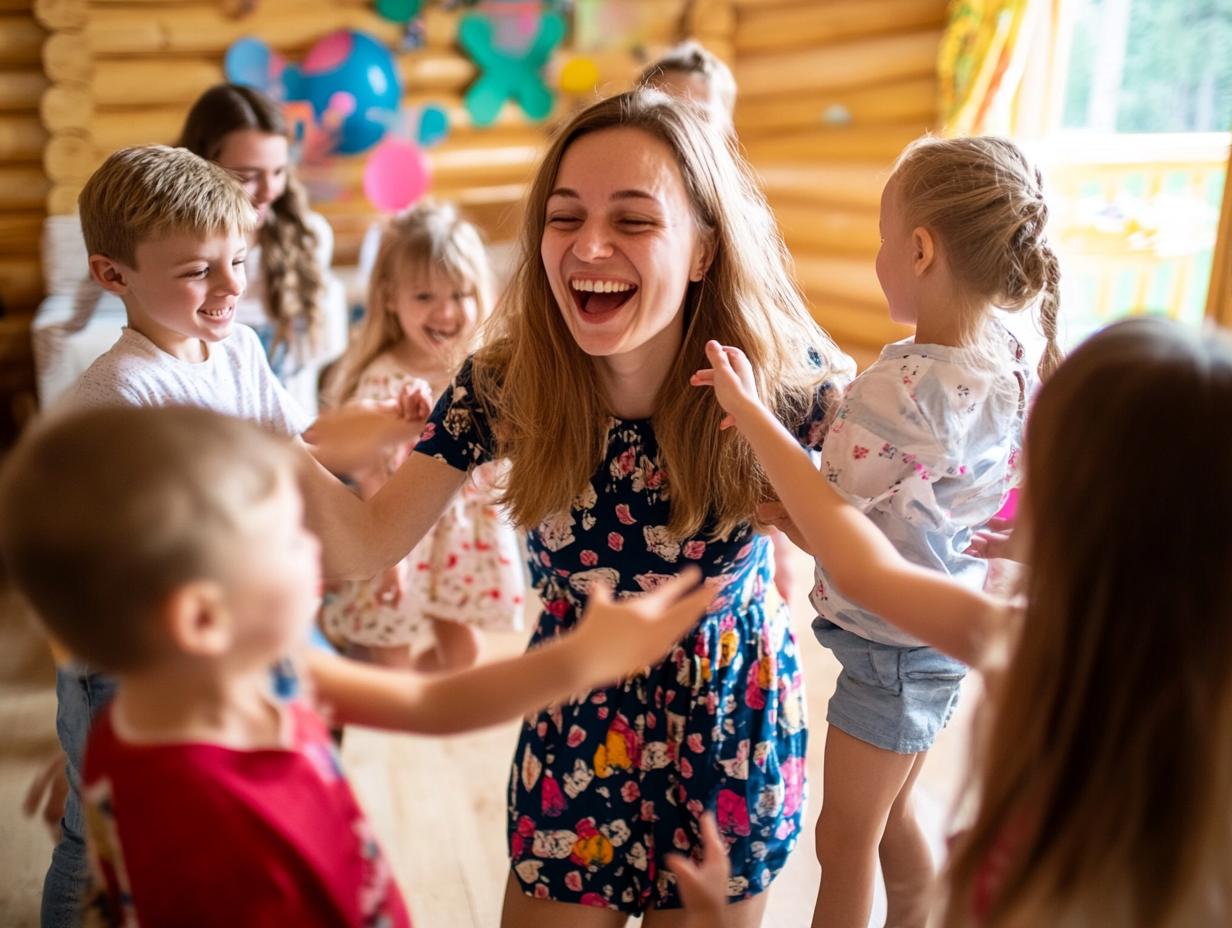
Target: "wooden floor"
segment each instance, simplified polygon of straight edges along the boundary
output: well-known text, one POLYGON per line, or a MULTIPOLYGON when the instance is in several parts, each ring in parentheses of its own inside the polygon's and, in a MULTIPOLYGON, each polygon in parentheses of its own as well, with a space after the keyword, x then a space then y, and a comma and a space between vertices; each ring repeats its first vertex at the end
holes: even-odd
MULTIPOLYGON (((504 832, 507 775, 518 726, 512 723, 479 733, 446 739, 394 736, 350 729, 345 740, 344 761, 358 796, 382 841, 410 905, 417 928, 486 928, 497 925, 507 866, 504 832)), ((21 928, 37 925, 39 891, 52 844, 41 825, 21 818, 19 806, 28 781, 55 747, 53 674, 50 659, 20 610, 6 597, 0 605, 0 925, 21 928)), ((838 669, 829 653, 813 642, 806 593, 812 564, 802 554, 797 565, 798 590, 791 607, 804 659, 812 728, 808 766, 811 783, 809 831, 771 891, 765 925, 777 926, 807 925, 819 876, 813 849, 811 823, 819 804, 826 707, 838 669)), ((979 693, 973 684, 966 691, 955 719, 939 739, 921 776, 921 813, 939 851, 951 801, 965 770, 970 715, 979 693)), ((526 635, 491 636, 489 655, 516 653, 526 635)), ((881 924, 877 911, 871 924, 881 924)))

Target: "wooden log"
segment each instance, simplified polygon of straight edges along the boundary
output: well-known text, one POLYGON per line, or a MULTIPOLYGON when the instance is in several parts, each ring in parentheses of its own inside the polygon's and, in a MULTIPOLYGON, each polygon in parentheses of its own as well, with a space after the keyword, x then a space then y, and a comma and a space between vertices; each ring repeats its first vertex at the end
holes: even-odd
MULTIPOLYGON (((452 136, 441 145, 428 151, 432 174, 432 189, 446 189, 456 191, 472 185, 487 187, 525 183, 530 179, 547 142, 541 133, 524 130, 478 130, 472 134, 452 136)), ((338 158, 323 166, 302 166, 299 173, 305 181, 325 186, 340 185, 345 189, 360 190, 367 155, 359 155, 351 158, 338 158)))
POLYGON ((42 208, 46 197, 51 187, 50 181, 41 169, 35 165, 20 165, 0 164, 0 202, 9 210, 37 210, 42 208))
POLYGON ((35 65, 25 70, 0 72, 0 112, 37 112, 42 95, 48 86, 47 79, 35 65))
POLYGON ((52 81, 87 83, 92 80, 94 70, 92 52, 84 32, 65 32, 51 33, 42 47, 42 61, 45 72, 52 81))
MULTIPOLYGON (((43 152, 43 165, 47 175, 55 185, 72 184, 80 188, 108 154, 97 149, 86 136, 67 134, 57 134, 49 140, 43 152)), ((49 212, 57 212, 49 208, 49 212)))
POLYGON ((866 259, 871 263, 879 247, 878 211, 866 207, 857 209, 792 203, 775 203, 774 213, 789 249, 793 253, 822 253, 858 256, 866 259))
POLYGON ((89 12, 86 0, 33 0, 33 11, 37 20, 50 31, 84 28, 89 19, 89 12))
POLYGON ((907 144, 922 134, 922 127, 917 124, 889 124, 876 126, 819 129, 775 136, 770 138, 746 140, 745 145, 748 158, 756 164, 775 162, 802 163, 832 161, 869 162, 891 164, 907 144))
POLYGON ((47 139, 47 133, 37 116, 25 114, 2 114, 0 118, 0 162, 28 162, 37 163, 47 139))
POLYGON ((878 210, 882 189, 889 175, 892 164, 884 163, 756 164, 755 168, 771 204, 777 209, 779 204, 808 204, 857 209, 878 210))
POLYGON ((794 253, 796 277, 802 289, 811 294, 825 295, 845 303, 865 306, 885 313, 885 300, 877 279, 873 262, 866 257, 845 256, 816 253, 794 253))
POLYGON ((55 134, 69 131, 84 134, 89 132, 95 121, 95 110, 93 102, 85 85, 59 83, 50 86, 42 96, 39 107, 40 118, 49 132, 55 134))
POLYGON ((6 209, 0 212, 0 254, 28 257, 39 255, 44 214, 41 209, 32 210, 8 211, 8 201, 3 201, 6 209))
POLYGON ((911 334, 911 328, 892 322, 884 306, 878 309, 847 302, 824 293, 811 293, 806 290, 805 294, 811 313, 820 325, 830 333, 843 349, 857 356, 864 355, 867 363, 883 346, 899 340, 911 334))
POLYGON ((742 11, 733 37, 738 55, 773 53, 804 47, 813 47, 850 39, 927 28, 942 28, 946 21, 946 3, 942 0, 834 0, 826 3, 815 3, 804 6, 758 6, 742 11))
POLYGON ((743 57, 736 60, 735 75, 742 98, 781 97, 786 94, 855 88, 934 74, 941 33, 938 29, 895 35, 881 36, 813 49, 743 57))
POLYGON ((696 0, 690 6, 685 17, 686 33, 704 40, 710 38, 722 38, 730 41, 736 30, 736 12, 730 0, 696 0))
POLYGON ((157 58, 107 59, 99 61, 93 80, 87 90, 97 105, 133 107, 160 104, 174 104, 181 108, 181 121, 188 106, 206 89, 225 80, 221 58, 209 59, 180 56, 170 68, 166 60, 157 58))
POLYGON ((15 309, 27 309, 36 305, 43 295, 44 285, 40 261, 37 255, 22 257, 0 256, 0 296, 6 308, 15 309))
POLYGON ((305 0, 293 7, 259 5, 251 14, 238 18, 227 17, 218 4, 194 5, 164 10, 158 7, 131 10, 120 7, 93 10, 84 31, 95 53, 101 55, 119 55, 160 53, 223 53, 235 40, 248 35, 277 36, 276 48, 280 51, 306 49, 327 33, 338 29, 349 28, 367 32, 386 45, 395 45, 401 36, 401 28, 367 7, 335 4, 329 0, 305 0))
POLYGON ((748 104, 738 99, 734 120, 740 137, 747 138, 828 125, 855 126, 889 123, 916 123, 922 131, 935 125, 937 121, 937 83, 932 76, 911 79, 877 87, 803 95, 791 95, 781 99, 757 99, 748 104))
POLYGON ((42 46, 46 35, 42 27, 27 13, 19 14, 0 15, 0 67, 21 67, 39 64, 42 46))
POLYGON ((98 113, 89 132, 91 141, 96 152, 104 155, 116 149, 137 145, 160 144, 173 145, 177 141, 182 128, 185 110, 167 110, 162 108, 154 110, 137 109, 110 113, 106 117, 98 113))
POLYGON ((399 54, 397 61, 406 91, 417 93, 438 92, 459 93, 476 78, 478 71, 470 59, 454 50, 427 48, 399 54))
POLYGON ((84 182, 79 183, 59 184, 51 187, 46 198, 46 207, 48 215, 68 215, 77 212, 77 200, 84 182))

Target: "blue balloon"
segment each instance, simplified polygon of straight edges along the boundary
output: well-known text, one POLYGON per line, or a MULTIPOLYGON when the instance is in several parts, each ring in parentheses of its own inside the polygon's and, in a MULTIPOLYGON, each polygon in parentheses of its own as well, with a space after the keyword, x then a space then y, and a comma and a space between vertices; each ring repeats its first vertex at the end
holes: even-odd
POLYGON ((268 45, 259 39, 252 37, 242 37, 233 43, 227 50, 224 60, 224 73, 229 82, 251 87, 266 92, 270 91, 273 77, 271 72, 272 54, 268 45))
POLYGON ((448 135, 449 126, 447 113, 440 107, 433 105, 428 105, 422 110, 418 131, 418 140, 421 146, 430 146, 442 140, 448 135))
POLYGON ((402 98, 402 84, 393 56, 380 42, 363 32, 346 30, 326 36, 311 50, 295 78, 287 82, 287 92, 311 103, 318 121, 336 133, 336 151, 345 155, 366 151, 380 141, 393 123, 402 98))

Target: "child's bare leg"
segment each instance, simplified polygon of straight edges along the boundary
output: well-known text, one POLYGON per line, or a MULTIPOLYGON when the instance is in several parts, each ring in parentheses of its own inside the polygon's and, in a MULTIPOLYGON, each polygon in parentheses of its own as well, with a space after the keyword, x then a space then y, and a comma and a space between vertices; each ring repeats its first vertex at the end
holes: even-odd
POLYGON ((887 898, 886 928, 924 928, 928 918, 928 898, 935 872, 931 852, 917 817, 914 802, 914 786, 924 763, 926 752, 917 753, 911 771, 890 811, 879 848, 879 854, 887 898))
POLYGON ((460 622, 431 618, 435 641, 434 645, 416 657, 414 663, 415 669, 425 672, 460 670, 473 665, 478 659, 481 643, 480 632, 473 626, 460 622))
POLYGON ((412 666, 410 650, 408 646, 370 646, 351 643, 346 646, 345 651, 346 656, 353 659, 388 667, 403 669, 408 669, 412 666))
POLYGON ((812 922, 813 928, 866 928, 871 913, 878 850, 891 808, 912 771, 916 756, 897 754, 877 748, 830 725, 826 739, 823 782, 823 804, 817 826, 817 854, 822 867, 822 878, 812 922))

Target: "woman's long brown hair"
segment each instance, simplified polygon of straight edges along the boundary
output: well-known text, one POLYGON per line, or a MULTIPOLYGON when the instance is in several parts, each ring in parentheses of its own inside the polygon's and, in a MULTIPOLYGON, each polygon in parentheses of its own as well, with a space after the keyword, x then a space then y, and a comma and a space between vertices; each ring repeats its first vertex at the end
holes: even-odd
POLYGON ((762 396, 788 423, 803 423, 821 383, 849 363, 809 315, 793 280, 789 259, 775 223, 745 163, 693 109, 652 90, 636 90, 598 102, 572 117, 553 139, 532 184, 525 213, 519 268, 493 317, 490 338, 474 361, 476 392, 495 424, 499 453, 511 462, 504 499, 517 523, 532 527, 548 516, 565 510, 590 480, 605 452, 610 413, 591 358, 577 346, 554 300, 540 254, 546 204, 564 154, 577 138, 607 129, 634 128, 666 144, 678 163, 700 235, 712 245, 713 259, 702 281, 689 284, 685 297, 683 343, 657 398, 652 419, 660 450, 660 465, 670 473, 671 531, 681 537, 696 533, 709 519, 716 535, 723 536, 753 516, 755 505, 771 492, 749 444, 733 430, 718 431, 721 411, 712 393, 690 386, 690 374, 707 364, 703 347, 709 338, 744 349, 754 367, 762 396))

